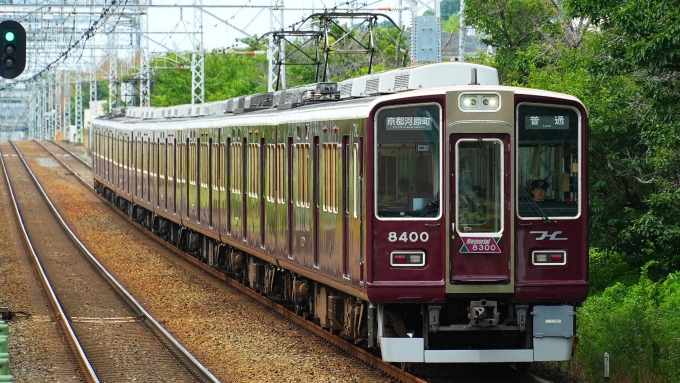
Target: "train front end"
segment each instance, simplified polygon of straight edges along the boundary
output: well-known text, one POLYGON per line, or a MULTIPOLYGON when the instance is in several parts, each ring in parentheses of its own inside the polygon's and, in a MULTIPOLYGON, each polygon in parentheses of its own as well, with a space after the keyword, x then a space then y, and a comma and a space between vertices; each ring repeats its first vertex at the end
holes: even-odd
POLYGON ((368 344, 381 349, 383 359, 394 362, 454 363, 461 362, 526 362, 570 359, 575 333, 575 307, 586 299, 588 289, 587 176, 587 115, 583 104, 573 97, 549 92, 507 87, 474 85, 392 99, 377 105, 371 120, 373 125, 366 182, 369 192, 367 200, 368 292, 370 302, 368 344))

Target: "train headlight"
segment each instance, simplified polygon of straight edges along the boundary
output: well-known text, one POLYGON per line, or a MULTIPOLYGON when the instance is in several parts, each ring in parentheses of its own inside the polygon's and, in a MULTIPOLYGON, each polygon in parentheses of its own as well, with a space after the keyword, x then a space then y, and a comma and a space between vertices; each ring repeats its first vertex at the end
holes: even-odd
POLYGON ((477 111, 481 112, 496 111, 500 109, 500 96, 494 93, 484 94, 479 94, 465 93, 460 95, 459 100, 459 106, 461 110, 470 112, 477 111))
POLYGON ((425 266, 425 252, 421 251, 393 251, 390 255, 390 262, 392 266, 425 266))
POLYGON ((567 255, 565 251, 556 251, 543 250, 532 252, 532 264, 542 266, 561 266, 566 265, 567 255))

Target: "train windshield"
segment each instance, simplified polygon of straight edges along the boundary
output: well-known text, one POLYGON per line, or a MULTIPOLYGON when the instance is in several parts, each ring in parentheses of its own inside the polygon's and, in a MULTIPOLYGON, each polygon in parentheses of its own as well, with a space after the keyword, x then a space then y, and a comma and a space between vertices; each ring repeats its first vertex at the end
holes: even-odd
POLYGON ((422 104, 414 105, 382 108, 376 116, 376 158, 375 181, 377 216, 381 218, 423 218, 440 216, 439 195, 440 186, 441 142, 440 130, 441 124, 441 110, 438 104, 422 104))
POLYGON ((580 169, 579 164, 579 156, 581 151, 579 130, 580 118, 576 111, 569 108, 540 105, 531 105, 521 104, 518 109, 517 158, 518 202, 518 215, 523 218, 544 217, 577 217, 579 212, 580 169))

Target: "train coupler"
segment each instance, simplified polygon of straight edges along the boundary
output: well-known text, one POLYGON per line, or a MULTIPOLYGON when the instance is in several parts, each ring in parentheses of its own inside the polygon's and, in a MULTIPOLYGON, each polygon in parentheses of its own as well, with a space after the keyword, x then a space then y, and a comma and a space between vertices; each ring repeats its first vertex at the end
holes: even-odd
POLYGON ((479 301, 471 301, 468 310, 468 317, 470 320, 469 326, 477 326, 481 327, 496 326, 499 320, 499 317, 497 301, 488 301, 483 299, 479 301))

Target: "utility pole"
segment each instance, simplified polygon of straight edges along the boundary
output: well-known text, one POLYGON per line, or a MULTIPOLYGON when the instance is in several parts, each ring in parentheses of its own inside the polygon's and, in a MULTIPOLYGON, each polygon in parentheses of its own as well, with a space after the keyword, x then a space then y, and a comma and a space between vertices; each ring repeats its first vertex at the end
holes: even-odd
POLYGON ((108 48, 109 80, 109 99, 108 112, 111 113, 114 108, 118 107, 119 98, 118 95, 118 82, 116 45, 117 43, 117 37, 115 33, 110 33, 108 37, 109 49, 108 48))
POLYGON ((75 143, 83 143, 83 135, 82 112, 82 90, 81 75, 79 71, 75 71, 75 116, 76 138, 75 143))
MULTIPOLYGON (((139 97, 140 101, 139 105, 142 107, 148 107, 151 105, 150 100, 150 74, 149 51, 149 41, 147 37, 149 32, 148 25, 148 13, 142 12, 143 8, 139 7, 139 14, 137 17, 137 46, 140 63, 139 70, 140 81, 139 86, 139 97)), ((138 4, 142 5, 146 5, 150 0, 137 0, 138 4)))
POLYGON ((204 61, 205 59, 203 47, 203 15, 201 7, 202 5, 202 0, 194 0, 194 25, 193 46, 193 51, 191 64, 192 80, 192 93, 191 104, 199 104, 205 102, 204 69, 204 61))
MULTIPOLYGON (((275 90, 277 84, 279 84, 281 89, 286 89, 285 62, 285 43, 282 39, 278 39, 270 33, 267 53, 269 69, 268 82, 268 91, 271 92, 275 90)), ((283 0, 270 0, 270 31, 282 31, 284 28, 283 0)))
POLYGON ((459 43, 459 52, 458 61, 464 61, 465 44, 466 32, 464 17, 464 11, 465 5, 464 0, 460 0, 460 9, 459 16, 460 20, 459 43))

